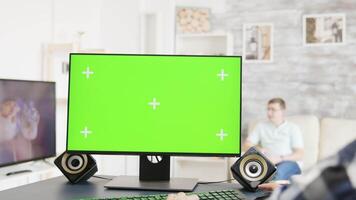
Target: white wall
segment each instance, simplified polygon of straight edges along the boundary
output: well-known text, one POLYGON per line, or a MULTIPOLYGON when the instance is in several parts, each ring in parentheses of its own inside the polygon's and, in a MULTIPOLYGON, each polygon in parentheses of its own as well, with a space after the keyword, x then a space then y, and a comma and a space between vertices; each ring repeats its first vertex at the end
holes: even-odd
POLYGON ((42 78, 42 60, 41 55, 42 43, 51 41, 51 18, 52 14, 51 9, 51 1, 45 0, 34 0, 30 1, 18 0, 13 0, 11 1, 2 1, 0 8, 0 71, 0 78, 25 79, 30 79, 37 80, 42 78))
POLYGON ((165 54, 170 54, 174 53, 173 48, 174 50, 174 34, 175 32, 174 23, 175 1, 169 0, 142 0, 142 13, 153 13, 157 15, 157 34, 158 38, 157 44, 156 53, 165 54))
POLYGON ((103 48, 110 52, 133 53, 139 53, 140 49, 140 18, 143 12, 154 12, 158 13, 160 17, 159 42, 158 53, 173 53, 174 27, 174 10, 176 5, 201 6, 213 7, 214 12, 223 10, 225 4, 214 0, 203 1, 171 0, 68 0, 35 0, 31 1, 19 0, 8 1, 2 0, 0 8, 0 53, 1 57, 0 62, 0 77, 7 78, 40 80, 42 78, 42 44, 52 42, 59 43, 74 42, 78 41, 78 32, 81 31, 85 32, 82 38, 82 48, 103 48))
POLYGON ((82 36, 82 48, 100 48, 110 51, 128 53, 139 53, 139 22, 140 0, 123 1, 111 0, 36 0, 29 1, 21 0, 15 0, 9 1, 1 0, 0 13, 0 78, 26 79, 37 80, 42 80, 42 46, 46 43, 66 43, 78 41, 78 32, 82 31, 86 33, 82 36))
POLYGON ((101 24, 102 0, 55 0, 53 7, 53 14, 54 38, 53 42, 58 43, 63 43, 78 42, 79 37, 77 32, 84 32, 82 39, 81 48, 95 48, 102 47, 101 34, 101 24))
POLYGON ((140 36, 139 33, 139 22, 140 0, 121 1, 123 0, 103 0, 102 2, 101 25, 103 46, 106 50, 110 52, 125 53, 139 53, 140 36))

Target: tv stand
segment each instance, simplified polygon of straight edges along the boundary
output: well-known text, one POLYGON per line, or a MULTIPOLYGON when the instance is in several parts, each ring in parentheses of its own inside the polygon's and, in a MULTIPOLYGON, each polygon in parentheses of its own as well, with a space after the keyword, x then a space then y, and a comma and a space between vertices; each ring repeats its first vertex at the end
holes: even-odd
POLYGON ((188 192, 193 191, 197 184, 198 179, 188 178, 170 178, 170 156, 161 156, 155 155, 151 156, 141 155, 140 158, 140 167, 139 176, 120 176, 116 177, 105 185, 106 188, 113 189, 129 189, 148 190, 171 191, 183 191, 188 192))

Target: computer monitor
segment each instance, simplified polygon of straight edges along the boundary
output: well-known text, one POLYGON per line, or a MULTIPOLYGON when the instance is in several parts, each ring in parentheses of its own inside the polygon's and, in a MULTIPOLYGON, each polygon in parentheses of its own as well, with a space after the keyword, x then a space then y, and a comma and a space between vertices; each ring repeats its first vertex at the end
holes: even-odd
MULTIPOLYGON (((70 60, 68 106, 67 151, 73 153, 141 155, 140 164, 140 180, 158 180, 153 171, 147 170, 143 163, 148 160, 143 155, 185 156, 240 156, 241 98, 241 56, 201 56, 179 55, 145 55, 111 54, 87 54, 71 53, 70 60)), ((165 176, 159 175, 163 179, 169 179, 169 160, 168 162, 168 170, 159 169, 157 174, 165 173, 165 176)))
POLYGON ((56 155, 55 124, 55 83, 51 82, 14 80, 0 79, 0 167, 30 161, 48 158, 56 155))

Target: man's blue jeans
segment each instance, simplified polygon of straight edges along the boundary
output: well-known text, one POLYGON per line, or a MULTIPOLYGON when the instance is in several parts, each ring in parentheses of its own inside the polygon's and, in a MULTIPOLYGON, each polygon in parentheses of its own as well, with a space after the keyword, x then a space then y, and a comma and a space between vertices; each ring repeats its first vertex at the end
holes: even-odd
POLYGON ((290 177, 293 175, 301 174, 301 170, 298 164, 294 161, 282 161, 276 165, 277 169, 276 176, 275 174, 274 180, 290 180, 290 177))

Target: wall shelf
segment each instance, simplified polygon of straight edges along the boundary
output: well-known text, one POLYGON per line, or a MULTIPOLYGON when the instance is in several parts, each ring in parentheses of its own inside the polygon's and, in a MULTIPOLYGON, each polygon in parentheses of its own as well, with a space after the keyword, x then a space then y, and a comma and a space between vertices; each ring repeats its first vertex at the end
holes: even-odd
POLYGON ((220 31, 208 33, 192 34, 180 34, 176 35, 175 40, 175 53, 182 55, 189 55, 187 54, 194 55, 233 55, 233 38, 232 33, 220 31))

